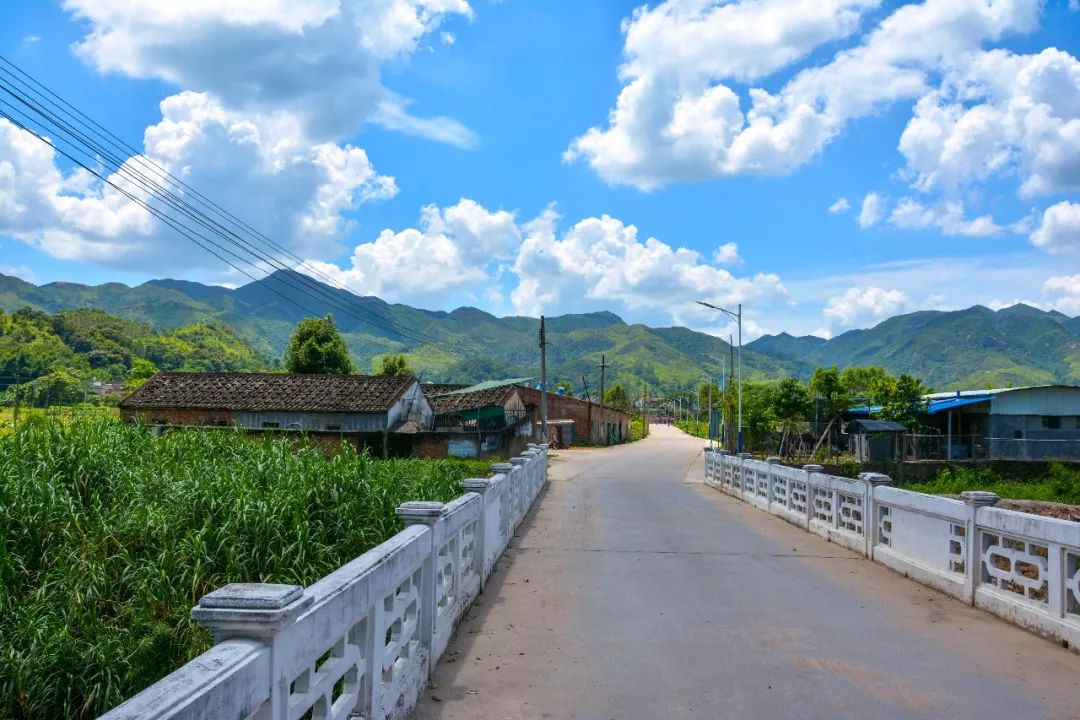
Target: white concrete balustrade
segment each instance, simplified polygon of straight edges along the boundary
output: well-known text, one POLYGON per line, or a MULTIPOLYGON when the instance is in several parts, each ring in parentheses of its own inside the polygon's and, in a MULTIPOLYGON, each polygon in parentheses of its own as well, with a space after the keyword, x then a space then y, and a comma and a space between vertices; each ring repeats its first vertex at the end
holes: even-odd
POLYGON ((776 457, 764 462, 719 451, 705 449, 705 483, 928 585, 1080 650, 1080 523, 994 508, 999 498, 992 493, 974 491, 962 493, 962 501, 892 488, 890 477, 874 473, 862 473, 857 480, 824 474, 819 465, 806 465, 801 469, 781 465, 776 457))
POLYGON ((154 719, 185 720, 217 718, 271 720, 360 717, 370 720, 404 717, 413 707, 463 615, 470 606, 546 482, 548 446, 531 444, 522 457, 492 467, 493 477, 463 481, 464 495, 450 503, 408 502, 397 509, 407 528, 386 542, 360 556, 308 587, 267 584, 230 584, 203 597, 191 615, 214 635, 215 647, 102 716, 107 720, 154 719))

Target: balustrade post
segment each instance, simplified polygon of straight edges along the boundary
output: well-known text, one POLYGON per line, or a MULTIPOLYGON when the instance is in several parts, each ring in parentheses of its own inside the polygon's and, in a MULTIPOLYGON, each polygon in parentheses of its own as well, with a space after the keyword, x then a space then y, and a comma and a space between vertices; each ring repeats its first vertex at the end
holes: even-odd
MULTIPOLYGON (((743 500, 746 500, 745 496, 747 481, 747 474, 746 459, 752 458, 752 454, 747 452, 737 454, 739 458, 738 464, 740 479, 740 489, 743 494, 743 500)), ((756 476, 754 480, 756 484, 756 476)))
POLYGON ((806 474, 806 526, 809 530, 811 521, 814 516, 814 508, 816 500, 816 490, 811 483, 811 475, 822 473, 824 468, 818 464, 804 464, 802 468, 806 474))
POLYGON ((518 500, 515 479, 512 475, 515 465, 508 463, 495 463, 490 466, 493 474, 505 476, 506 489, 504 497, 503 530, 507 547, 516 529, 516 522, 515 517, 518 500))
POLYGON ((210 631, 216 643, 238 639, 256 640, 265 643, 270 648, 270 706, 268 720, 288 720, 289 681, 284 670, 289 650, 281 638, 281 631, 294 623, 298 616, 313 603, 313 597, 304 594, 303 587, 296 585, 256 583, 231 583, 202 597, 191 611, 192 618, 202 627, 210 631))
POLYGON ((983 491, 963 491, 960 498, 967 506, 968 511, 965 529, 965 594, 970 603, 974 605, 976 591, 980 585, 982 578, 982 556, 981 539, 979 535, 977 524, 977 515, 979 507, 993 507, 1001 498, 995 493, 983 491))
POLYGON ((774 466, 781 462, 781 458, 774 456, 770 456, 766 458, 766 462, 769 466, 768 471, 768 479, 767 508, 771 513, 771 508, 775 496, 774 489, 776 478, 773 465, 774 466))
POLYGON ((489 537, 492 531, 488 524, 488 507, 492 499, 488 492, 491 486, 492 481, 487 479, 469 478, 461 481, 458 486, 466 492, 474 492, 481 496, 481 514, 474 540, 475 547, 474 556, 474 563, 480 579, 480 592, 486 584, 487 572, 487 559, 489 548, 495 547, 498 539, 489 537))
MULTIPOLYGON (((428 676, 432 678, 437 660, 435 656, 433 640, 437 618, 438 590, 438 556, 440 548, 445 541, 445 525, 443 521, 448 511, 443 503, 428 501, 409 501, 402 504, 395 511, 406 526, 413 525, 424 525, 430 528, 431 545, 422 568, 420 620, 418 635, 428 652, 428 676)), ((456 557, 453 562, 455 567, 459 566, 459 561, 456 557)))
POLYGON ((858 479, 865 483, 863 510, 863 529, 866 540, 866 556, 873 560, 873 550, 877 543, 879 528, 875 495, 877 487, 892 485, 891 477, 882 473, 865 472, 858 475, 858 479))

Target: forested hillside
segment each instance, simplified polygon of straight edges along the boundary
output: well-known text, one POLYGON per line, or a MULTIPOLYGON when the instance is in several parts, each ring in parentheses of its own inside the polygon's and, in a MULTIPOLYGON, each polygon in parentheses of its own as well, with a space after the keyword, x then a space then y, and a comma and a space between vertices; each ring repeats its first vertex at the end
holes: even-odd
MULTIPOLYGON (((0 307, 10 312, 25 306, 53 314, 92 307, 115 315, 110 336, 102 329, 98 335, 125 346, 128 358, 139 351, 139 337, 162 338, 148 358, 170 369, 182 366, 179 354, 167 350, 169 342, 187 341, 197 348, 186 366, 237 369, 266 366, 281 356, 296 322, 306 316, 332 314, 361 372, 370 371, 381 354, 402 353, 425 380, 469 382, 491 378, 539 375, 536 317, 497 317, 475 308, 459 308, 451 312, 430 311, 353 294, 291 272, 278 271, 262 281, 233 289, 177 280, 154 280, 135 287, 112 283, 95 287, 62 282, 39 286, 0 274, 0 307)), ((979 306, 952 312, 924 311, 893 317, 872 328, 851 331, 830 339, 782 334, 759 338, 743 348, 743 374, 746 379, 809 378, 817 366, 880 366, 894 374, 913 373, 935 388, 975 388, 1042 383, 1080 383, 1080 319, 1021 305, 995 311, 979 306)), ((572 386, 574 394, 584 394, 586 379, 595 393, 602 356, 610 365, 608 379, 639 393, 645 383, 658 392, 690 389, 705 372, 719 377, 721 357, 730 364, 730 346, 719 338, 680 327, 657 328, 627 323, 610 311, 548 317, 549 375, 572 386)), ((88 368, 131 366, 108 354, 116 349, 106 343, 100 354, 85 358, 88 368)))
POLYGON ((188 324, 159 332, 143 322, 121 318, 101 310, 89 309, 65 311, 50 315, 39 310, 23 308, 9 314, 0 310, 0 390, 21 380, 20 400, 26 404, 61 403, 80 399, 92 380, 109 383, 137 380, 156 370, 203 371, 244 371, 274 368, 274 361, 260 354, 221 323, 216 321, 188 324))

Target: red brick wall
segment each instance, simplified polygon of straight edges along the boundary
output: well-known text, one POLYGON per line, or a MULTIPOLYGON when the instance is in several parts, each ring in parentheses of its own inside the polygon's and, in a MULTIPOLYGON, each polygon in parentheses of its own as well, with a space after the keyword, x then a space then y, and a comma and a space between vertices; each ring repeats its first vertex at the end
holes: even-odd
MULTIPOLYGON (((574 444, 591 444, 598 440, 593 434, 590 424, 590 403, 584 400, 548 393, 548 420, 559 420, 566 419, 574 421, 574 444)), ((630 414, 609 408, 604 409, 604 418, 608 424, 618 423, 623 430, 619 433, 624 440, 629 437, 630 414)), ((541 392, 533 388, 519 387, 519 392, 526 405, 536 405, 538 419, 541 399, 541 392)), ((600 415, 599 405, 591 403, 591 423, 598 427, 600 415)))

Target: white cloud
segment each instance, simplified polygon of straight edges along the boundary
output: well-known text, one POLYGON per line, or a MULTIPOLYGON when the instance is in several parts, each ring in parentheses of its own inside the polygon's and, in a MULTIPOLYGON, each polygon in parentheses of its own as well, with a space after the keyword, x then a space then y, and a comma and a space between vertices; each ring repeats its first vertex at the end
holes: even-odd
POLYGON ((789 296, 777 275, 762 272, 751 277, 737 277, 728 271, 704 262, 698 252, 684 248, 675 248, 655 238, 640 239, 637 228, 607 215, 582 219, 560 235, 558 230, 559 217, 552 208, 524 227, 525 237, 513 269, 519 280, 510 297, 518 313, 533 314, 609 309, 628 313, 642 321, 683 323, 717 330, 727 326, 727 319, 694 303, 697 299, 726 307, 752 301, 758 309, 786 305, 789 296))
POLYGON ((1022 195, 1053 193, 1080 187, 1080 61, 1065 52, 1051 48, 1034 55, 1016 55, 1000 50, 973 54, 963 65, 947 74, 941 88, 921 97, 915 107, 914 115, 901 136, 899 147, 915 177, 915 186, 922 190, 941 188, 952 191, 963 184, 1003 173, 1019 175, 1022 195))
POLYGON ((963 204, 958 201, 946 201, 933 206, 927 206, 911 198, 903 198, 897 204, 889 216, 889 223, 903 229, 915 229, 938 228, 944 235, 955 236, 982 237, 1000 234, 1004 229, 996 224, 991 216, 985 215, 970 220, 965 218, 963 204))
MULTIPOLYGON (((90 31, 75 47, 77 53, 103 73, 119 72, 132 77, 162 79, 184 89, 206 92, 228 110, 259 114, 287 113, 313 141, 335 140, 352 135, 385 105, 396 105, 402 114, 406 103, 382 85, 379 69, 384 62, 408 55, 450 15, 472 16, 467 0, 314 0, 305 3, 286 0, 195 0, 184 2, 143 3, 130 0, 65 0, 65 9, 90 24, 90 31)), ((430 119, 413 127, 429 127, 436 139, 446 140, 441 119, 430 119)))
POLYGON ((41 39, 40 35, 33 34, 29 34, 31 35, 24 36, 21 41, 24 46, 30 46, 38 43, 41 39))
POLYGON ((443 31, 440 36, 443 44, 448 45, 454 45, 456 42, 456 36, 453 32, 443 31))
POLYGON ((730 265, 742 263, 737 243, 733 242, 729 242, 719 246, 713 252, 713 260, 716 264, 723 265, 730 265))
POLYGON ((908 297, 902 292, 895 289, 888 290, 878 287, 851 287, 842 294, 829 299, 824 310, 825 318, 842 327, 850 327, 870 325, 902 312, 908 304, 908 297))
POLYGON ((837 53, 830 62, 802 70, 775 92, 755 85, 748 91, 750 107, 744 114, 739 96, 724 81, 754 82, 794 62, 824 43, 844 38, 857 31, 862 13, 877 3, 851 2, 799 2, 795 0, 744 0, 720 5, 698 1, 668 0, 655 8, 638 10, 626 24, 625 62, 620 73, 625 83, 605 128, 595 126, 572 142, 564 157, 568 160, 584 159, 606 182, 631 185, 647 190, 672 182, 744 174, 789 172, 810 160, 853 119, 863 117, 890 103, 917 98, 929 92, 930 78, 1006 33, 1034 29, 1040 4, 1037 0, 930 0, 918 5, 904 5, 887 17, 857 46, 837 53))
POLYGON ((521 234, 513 214, 505 210, 489 211, 471 199, 462 199, 457 204, 444 208, 429 206, 422 208, 419 227, 397 231, 386 229, 373 241, 357 245, 352 254, 350 267, 342 269, 332 264, 313 260, 308 262, 362 295, 377 295, 390 301, 419 303, 444 302, 446 294, 459 293, 474 297, 494 279, 495 265, 513 259, 521 242, 521 234))
MULTIPOLYGON (((344 213, 365 202, 392 196, 397 190, 392 178, 376 174, 363 149, 326 143, 312 145, 296 134, 294 126, 261 118, 251 119, 225 110, 204 94, 183 92, 161 102, 162 121, 146 129, 144 142, 147 156, 224 207, 235 212, 256 228, 301 253, 333 251, 336 240, 350 228, 344 213)), ((0 120, 0 232, 19 238, 58 258, 95 262, 118 268, 221 268, 221 261, 203 252, 177 253, 176 247, 190 242, 114 189, 84 171, 61 171, 54 149, 4 120, 0 120)), ((125 174, 107 176, 141 200, 149 199, 146 191, 128 180, 131 172, 147 172, 142 156, 127 160, 125 174)), ((212 237, 192 221, 186 221, 196 232, 212 237)))
POLYGON ((839 197, 833 204, 829 206, 828 211, 833 214, 841 214, 847 212, 850 208, 850 204, 845 197, 839 197))
MULTIPOLYGON (((393 178, 376 172, 364 150, 346 141, 368 122, 466 147, 476 143, 474 133, 450 118, 413 116, 406 109, 410 102, 382 86, 380 70, 384 62, 402 60, 450 15, 472 16, 466 0, 315 0, 303 3, 268 0, 225 2, 142 3, 129 0, 65 0, 65 9, 88 24, 87 33, 74 50, 98 71, 167 81, 182 89, 161 102, 161 119, 144 132, 144 154, 185 182, 293 252, 307 256, 337 252, 337 241, 351 230, 350 212, 364 203, 392 197, 397 191, 393 178)), ((189 242, 86 172, 63 170, 52 149, 0 121, 0 229, 56 257, 150 271, 223 270, 221 261, 201 252, 176 252, 177 245, 189 242)), ((124 181, 137 197, 146 197, 146 191, 124 181)), ((128 170, 138 168, 141 157, 126 162, 128 170)), ((234 263, 253 259, 241 251, 234 263)))
POLYGON ((1055 276, 1047 279, 1043 285, 1043 293, 1047 300, 1046 305, 1048 309, 1054 309, 1071 316, 1080 316, 1080 274, 1070 276, 1055 276))
POLYGON ((1046 209, 1039 226, 1030 237, 1032 244, 1052 254, 1080 253, 1080 204, 1067 201, 1062 201, 1046 209))
POLYGON ((879 222, 884 213, 883 200, 876 192, 870 192, 863 198, 859 215, 857 221, 861 228, 867 228, 872 226, 879 222))

